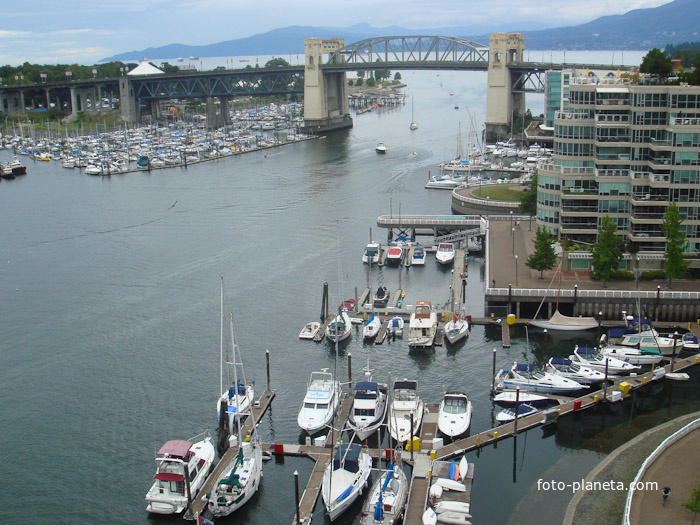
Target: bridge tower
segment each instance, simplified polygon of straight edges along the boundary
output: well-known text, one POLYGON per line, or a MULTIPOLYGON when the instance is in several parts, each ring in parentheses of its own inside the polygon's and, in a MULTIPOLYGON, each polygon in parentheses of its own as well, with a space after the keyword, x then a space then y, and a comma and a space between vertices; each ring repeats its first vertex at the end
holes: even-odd
POLYGON ((347 95, 346 73, 323 73, 322 68, 323 53, 337 50, 344 47, 344 39, 323 40, 318 38, 305 39, 304 101, 304 128, 307 133, 320 133, 352 127, 353 123, 349 113, 349 105, 347 95))
POLYGON ((513 78, 507 65, 523 61, 524 47, 524 39, 522 34, 516 33, 491 33, 489 40, 489 56, 487 102, 486 125, 484 141, 493 143, 509 135, 511 122, 514 114, 523 115, 525 111, 525 93, 512 93, 513 78))

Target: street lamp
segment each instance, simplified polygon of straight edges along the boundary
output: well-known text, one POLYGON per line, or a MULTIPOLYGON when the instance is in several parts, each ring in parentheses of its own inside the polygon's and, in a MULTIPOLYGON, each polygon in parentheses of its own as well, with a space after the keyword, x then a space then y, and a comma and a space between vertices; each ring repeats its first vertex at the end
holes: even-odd
POLYGON ((124 67, 120 67, 119 69, 120 73, 120 76, 123 76, 124 74, 124 67))
POLYGON ((511 228, 512 232, 512 254, 514 254, 514 234, 515 228, 511 228))
POLYGON ((95 68, 92 69, 93 78, 96 79, 97 75, 97 69, 95 68))
POLYGON ((514 211, 510 210, 510 225, 512 229, 513 227, 513 212, 514 211))
POLYGON ((40 76, 42 83, 45 83, 47 79, 47 73, 41 71, 40 76))
POLYGON ((639 255, 635 255, 635 268, 636 284, 637 290, 639 287, 639 255))
POLYGON ((64 72, 67 78, 68 81, 72 80, 72 71, 68 70, 64 72))
POLYGON ((515 280, 516 288, 518 285, 518 256, 516 253, 515 258, 515 280))

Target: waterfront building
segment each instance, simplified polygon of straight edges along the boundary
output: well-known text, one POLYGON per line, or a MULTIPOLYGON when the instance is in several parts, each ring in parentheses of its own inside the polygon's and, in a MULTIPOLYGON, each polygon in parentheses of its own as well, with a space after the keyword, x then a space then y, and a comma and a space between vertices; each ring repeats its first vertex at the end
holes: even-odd
MULTIPOLYGON (((537 223, 562 239, 585 246, 594 244, 603 217, 609 215, 615 222, 623 242, 632 248, 638 268, 640 258, 657 261, 656 268, 661 266, 666 239, 661 230, 662 219, 670 202, 677 203, 687 238, 687 252, 700 253, 700 86, 676 85, 642 82, 614 75, 605 77, 589 76, 570 76, 568 90, 568 108, 554 111, 554 147, 551 159, 539 163, 537 223)), ((588 257, 582 257, 574 264, 580 269, 588 268, 588 257)), ((628 255, 626 265, 630 270, 633 263, 628 255)), ((563 73, 560 85, 565 85, 563 73)))

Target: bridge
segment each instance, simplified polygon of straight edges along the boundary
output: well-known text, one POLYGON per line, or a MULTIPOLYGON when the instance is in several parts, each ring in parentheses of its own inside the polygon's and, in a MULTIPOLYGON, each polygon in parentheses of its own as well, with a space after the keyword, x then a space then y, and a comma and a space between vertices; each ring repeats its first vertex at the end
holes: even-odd
POLYGON ((615 69, 630 69, 624 66, 569 64, 523 61, 524 39, 520 33, 491 33, 488 46, 458 37, 434 36, 391 36, 366 39, 346 46, 343 39, 324 40, 311 38, 305 40, 305 62, 303 66, 184 72, 167 74, 110 78, 49 83, 0 86, 0 109, 12 113, 23 113, 31 101, 42 100, 47 108, 52 101, 60 107, 70 107, 72 112, 97 109, 94 101, 89 108, 86 100, 98 101, 106 92, 111 98, 118 89, 122 118, 129 122, 138 122, 146 112, 158 118, 161 100, 206 99, 208 125, 214 126, 228 123, 228 102, 232 97, 303 94, 305 127, 307 131, 320 133, 353 126, 348 104, 346 72, 382 69, 403 70, 448 70, 485 71, 488 75, 486 133, 492 137, 505 136, 508 132, 513 116, 525 113, 525 93, 544 93, 544 71, 568 68, 615 69), (216 97, 219 101, 218 112, 215 102, 216 97))

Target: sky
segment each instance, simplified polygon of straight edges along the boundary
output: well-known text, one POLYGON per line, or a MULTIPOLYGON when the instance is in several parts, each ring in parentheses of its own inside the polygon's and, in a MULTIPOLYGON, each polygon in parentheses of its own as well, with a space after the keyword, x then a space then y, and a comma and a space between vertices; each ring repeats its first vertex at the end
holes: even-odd
POLYGON ((474 28, 476 33, 485 33, 492 30, 511 31, 578 25, 602 16, 622 14, 634 9, 657 7, 671 0, 502 0, 495 2, 488 0, 369 0, 338 1, 326 0, 303 0, 297 3, 286 0, 267 0, 262 4, 249 0, 86 0, 2 0, 0 24, 0 65, 18 65, 25 62, 44 64, 92 64, 114 54, 175 43, 194 45, 202 45, 241 38, 287 26, 346 27, 360 23, 367 23, 375 28, 398 26, 419 31, 423 28, 459 27, 474 28))

